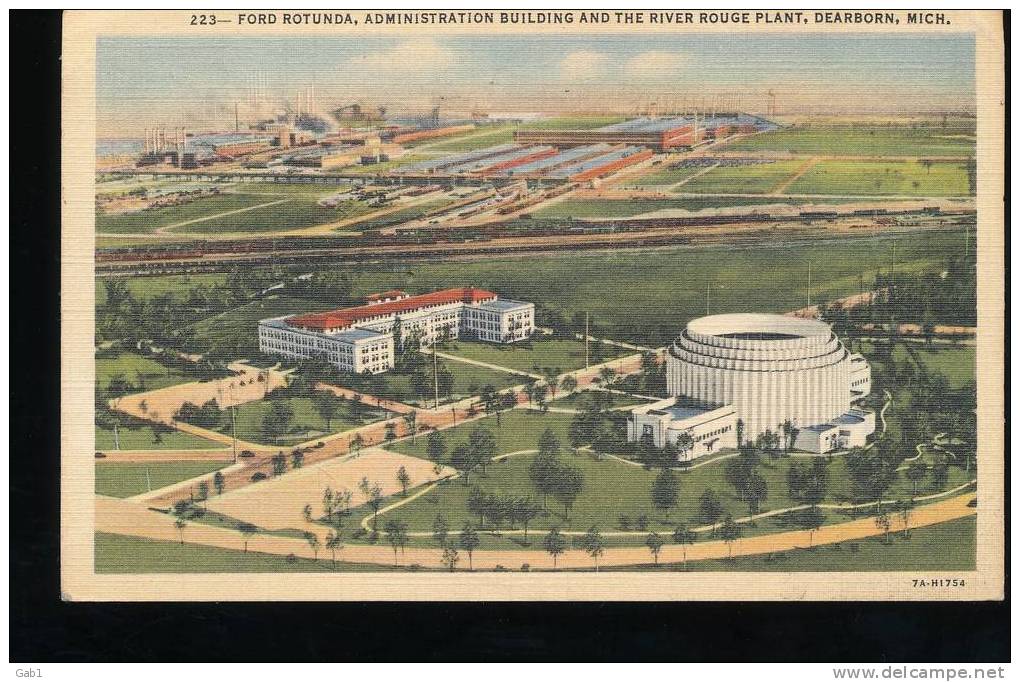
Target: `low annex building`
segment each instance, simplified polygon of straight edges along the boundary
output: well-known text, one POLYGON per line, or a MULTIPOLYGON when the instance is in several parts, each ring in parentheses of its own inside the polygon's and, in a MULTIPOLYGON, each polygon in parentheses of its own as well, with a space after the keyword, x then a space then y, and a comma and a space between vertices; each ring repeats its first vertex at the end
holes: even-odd
POLYGON ((737 420, 742 423, 744 441, 752 441, 768 430, 779 435, 785 422, 795 428, 794 448, 816 453, 863 445, 875 428, 875 414, 854 404, 871 392, 870 366, 864 357, 849 352, 831 329, 824 322, 778 315, 754 314, 731 314, 702 317, 691 321, 669 349, 666 358, 667 389, 672 398, 633 409, 629 420, 628 437, 632 442, 650 438, 656 447, 664 447, 667 442, 675 444, 681 433, 691 434, 695 444, 681 456, 687 461, 727 447, 737 447, 737 420))
POLYGON ((424 348, 439 341, 461 337, 497 343, 511 343, 529 338, 534 331, 534 304, 501 298, 491 291, 470 287, 443 290, 416 296, 397 290, 367 296, 365 305, 326 312, 272 318, 260 321, 258 328, 260 352, 296 359, 323 358, 340 369, 357 373, 378 373, 387 371, 394 366, 395 335, 403 345, 413 338, 424 348))

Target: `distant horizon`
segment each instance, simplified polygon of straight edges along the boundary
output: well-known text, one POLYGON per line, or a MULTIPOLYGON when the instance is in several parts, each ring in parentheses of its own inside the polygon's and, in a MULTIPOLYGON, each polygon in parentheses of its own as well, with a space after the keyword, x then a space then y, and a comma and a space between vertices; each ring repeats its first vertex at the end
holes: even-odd
POLYGON ((924 36, 788 34, 686 35, 648 36, 493 36, 329 38, 321 37, 219 38, 100 38, 97 42, 97 133, 106 138, 137 136, 146 127, 161 124, 211 129, 233 124, 235 108, 244 122, 299 107, 323 112, 355 101, 367 106, 385 105, 392 114, 415 114, 437 105, 449 116, 478 110, 507 113, 581 113, 631 115, 655 105, 662 112, 687 106, 709 106, 712 100, 738 103, 743 111, 763 113, 768 91, 776 94, 779 115, 922 115, 943 112, 972 113, 975 107, 974 44, 973 35, 924 36))

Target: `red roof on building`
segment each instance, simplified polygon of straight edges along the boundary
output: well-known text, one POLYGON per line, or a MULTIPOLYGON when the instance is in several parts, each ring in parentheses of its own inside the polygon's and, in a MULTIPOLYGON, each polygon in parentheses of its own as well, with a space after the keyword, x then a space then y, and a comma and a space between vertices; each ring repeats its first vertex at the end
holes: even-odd
POLYGON ((497 298, 495 292, 469 287, 443 290, 421 295, 411 296, 400 300, 366 305, 331 311, 293 316, 285 320, 290 325, 318 331, 329 329, 342 329, 380 316, 413 312, 426 307, 460 302, 470 304, 490 301, 497 298))

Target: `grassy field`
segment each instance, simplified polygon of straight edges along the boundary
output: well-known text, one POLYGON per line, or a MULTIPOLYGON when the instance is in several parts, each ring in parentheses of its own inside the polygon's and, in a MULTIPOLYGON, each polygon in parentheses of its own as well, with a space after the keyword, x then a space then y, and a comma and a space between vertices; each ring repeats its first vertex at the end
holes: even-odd
MULTIPOLYGON (((106 574, 161 573, 235 573, 258 572, 274 573, 285 572, 307 573, 332 572, 334 568, 327 550, 320 551, 319 561, 297 557, 292 558, 250 551, 246 553, 241 549, 234 550, 193 544, 185 544, 97 532, 95 538, 95 572, 106 574)), ((378 572, 394 570, 391 566, 347 563, 338 560, 335 570, 342 572, 361 571, 378 572)))
MULTIPOLYGON (((202 197, 178 206, 159 208, 124 214, 97 214, 96 219, 96 232, 101 233, 150 233, 159 228, 190 220, 200 219, 228 211, 250 208, 273 200, 264 196, 247 195, 231 193, 202 197)), ((255 211, 249 211, 238 215, 251 215, 255 211)), ((188 228, 204 224, 198 223, 188 228)))
MULTIPOLYGON (((332 419, 328 427, 325 421, 316 410, 311 398, 272 398, 243 404, 236 407, 236 432, 239 439, 272 445, 291 445, 319 437, 352 429, 358 426, 376 421, 383 417, 382 413, 364 406, 359 417, 354 417, 349 401, 344 401, 336 417, 332 419), (292 410, 294 415, 287 433, 277 439, 270 439, 263 434, 262 421, 275 401, 287 404, 292 410)), ((230 435, 232 428, 230 414, 226 411, 221 427, 217 430, 230 435)))
POLYGON ((159 362, 135 353, 121 351, 114 357, 97 357, 95 363, 96 379, 97 385, 105 391, 108 387, 110 380, 118 375, 134 386, 138 392, 153 390, 195 380, 174 368, 169 369, 159 362))
MULTIPOLYGON (((366 214, 376 209, 361 201, 345 201, 334 207, 320 206, 315 198, 305 197, 296 194, 291 198, 285 199, 285 203, 280 203, 239 213, 217 217, 211 219, 174 228, 174 232, 194 234, 265 232, 278 232, 287 230, 305 228, 366 214)), ((262 195, 258 197, 262 203, 267 203, 267 199, 278 202, 279 198, 262 195)))
MULTIPOLYGON (((126 282, 128 290, 137 299, 145 301, 167 294, 178 300, 187 298, 189 290, 199 286, 217 286, 223 284, 226 279, 225 274, 209 273, 200 274, 147 276, 138 276, 121 278, 126 282)), ((104 304, 106 291, 104 284, 105 279, 96 279, 96 305, 104 304)))
MULTIPOLYGON (((650 490, 657 473, 610 458, 596 459, 590 454, 574 454, 568 445, 567 429, 572 415, 517 409, 501 415, 499 426, 495 415, 443 431, 448 452, 467 439, 470 432, 479 427, 489 429, 496 438, 498 454, 535 449, 540 436, 547 427, 558 435, 562 447, 561 460, 584 472, 584 489, 569 514, 558 504, 549 501, 549 513, 536 521, 533 527, 539 529, 558 525, 575 530, 583 530, 594 524, 604 529, 616 528, 621 514, 633 519, 645 514, 650 521, 650 528, 668 532, 680 521, 699 526, 698 505, 700 496, 707 489, 715 490, 726 512, 737 518, 748 515, 748 508, 725 477, 725 457, 677 474, 681 483, 680 502, 668 515, 656 510, 651 503, 650 490)), ((521 454, 490 465, 486 473, 472 472, 468 486, 461 481, 451 482, 391 513, 407 522, 412 530, 427 530, 439 511, 457 528, 470 518, 465 501, 474 484, 488 492, 536 497, 537 493, 527 474, 533 454, 521 454)), ((804 463, 796 458, 784 458, 775 461, 763 460, 758 470, 768 485, 768 494, 759 511, 792 507, 798 504, 788 496, 787 471, 791 465, 804 463)), ((845 499, 849 492, 849 478, 843 458, 834 458, 830 465, 829 502, 845 499)), ((884 499, 910 499, 912 485, 904 476, 885 492, 884 499)), ((420 457, 426 457, 426 442, 420 438, 416 445, 404 440, 392 446, 392 450, 420 457)), ((969 474, 954 466, 945 489, 953 488, 967 482, 969 474)), ((774 527, 782 528, 785 522, 781 517, 770 520, 765 528, 756 528, 756 534, 774 527)), ((932 492, 922 483, 918 495, 932 492)))
POLYGON ((804 161, 778 161, 771 163, 737 166, 722 166, 715 168, 683 185, 681 190, 686 193, 756 194, 765 194, 773 192, 803 165, 804 161))
MULTIPOLYGON (((711 313, 784 312, 804 306, 807 298, 807 263, 812 262, 812 300, 825 300, 856 293, 860 276, 868 287, 877 271, 889 268, 892 244, 896 243, 897 271, 922 271, 936 266, 963 249, 964 234, 947 232, 925 232, 878 238, 841 238, 838 242, 841 258, 832 258, 833 242, 798 243, 777 241, 756 246, 687 249, 669 248, 629 253, 571 254, 530 257, 524 269, 521 260, 513 258, 459 262, 367 265, 358 269, 355 280, 356 296, 393 288, 420 291, 471 284, 499 292, 501 296, 535 302, 538 306, 559 311, 568 318, 587 311, 602 336, 658 346, 670 340, 687 321, 706 312, 705 290, 711 285, 711 313), (612 273, 612 286, 607 286, 607 273, 612 273)), ((541 309, 536 320, 543 323, 541 309)))
POLYGON ((853 126, 809 126, 791 128, 747 137, 723 145, 719 148, 728 151, 773 151, 806 154, 900 156, 973 156, 975 152, 974 130, 927 128, 853 126))
MULTIPOLYGON (((839 543, 807 549, 799 549, 771 554, 737 557, 731 560, 717 560, 689 562, 685 569, 690 572, 715 571, 772 572, 844 571, 849 572, 878 571, 974 571, 976 559, 976 515, 931 526, 913 529, 907 538, 900 533, 892 535, 890 544, 886 544, 881 537, 873 537, 854 542, 839 543)), ((650 563, 641 570, 684 570, 682 564, 662 564, 655 566, 650 563)), ((634 570, 634 567, 621 568, 611 567, 602 570, 634 570)))
MULTIPOLYGON (((581 341, 558 340, 534 340, 527 346, 516 344, 491 344, 479 342, 459 340, 447 343, 441 348, 441 352, 473 360, 487 363, 523 372, 535 373, 535 367, 546 367, 557 368, 560 373, 584 367, 584 345, 581 341)), ((603 361, 633 352, 628 350, 606 345, 603 361)), ((595 360, 591 358, 591 364, 596 364, 595 360)))
POLYGON ((232 348, 239 340, 249 342, 252 348, 257 347, 257 325, 259 320, 267 318, 306 312, 315 312, 332 309, 337 306, 326 303, 318 303, 306 299, 281 296, 270 296, 203 319, 187 327, 189 341, 188 348, 201 352, 211 347, 224 345, 232 348))
MULTIPOLYGON (((161 434, 161 441, 157 442, 151 427, 131 428, 120 426, 118 430, 120 450, 157 450, 178 449, 182 450, 203 449, 215 449, 224 447, 220 443, 178 431, 161 434)), ((112 429, 97 427, 95 431, 95 449, 102 451, 114 451, 116 443, 112 429)))
POLYGON ((151 490, 155 490, 178 482, 213 472, 232 463, 228 461, 194 462, 194 461, 139 463, 96 463, 95 468, 95 494, 122 498, 134 496, 151 490))
POLYGON ((704 167, 681 167, 677 168, 668 168, 656 170, 633 181, 626 183, 625 186, 637 187, 660 186, 670 186, 686 179, 704 170, 704 167))
POLYGON ((966 168, 962 163, 935 163, 929 168, 916 162, 823 161, 815 165, 788 187, 786 191, 791 194, 891 195, 914 196, 961 196, 970 194, 966 168))

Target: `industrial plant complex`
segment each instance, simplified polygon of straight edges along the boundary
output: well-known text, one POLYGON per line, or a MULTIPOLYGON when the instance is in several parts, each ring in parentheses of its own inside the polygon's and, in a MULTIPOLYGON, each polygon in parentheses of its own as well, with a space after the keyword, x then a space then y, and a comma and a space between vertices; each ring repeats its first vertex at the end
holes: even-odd
POLYGON ((323 358, 342 371, 377 374, 394 368, 395 335, 402 346, 415 341, 422 348, 444 340, 463 337, 496 343, 511 343, 529 338, 535 329, 534 304, 500 298, 491 291, 469 287, 443 290, 415 296, 396 290, 369 296, 365 305, 333 311, 262 320, 258 325, 259 348, 263 353, 294 359, 323 358))
POLYGON ((629 422, 628 437, 631 441, 650 440, 657 448, 676 443, 682 434, 690 434, 694 443, 683 455, 685 461, 738 445, 738 429, 744 442, 753 442, 764 433, 795 430, 794 448, 818 454, 865 444, 867 436, 875 431, 875 413, 854 406, 871 391, 870 365, 861 355, 850 353, 828 325, 819 321, 779 315, 751 314, 726 314, 693 319, 666 352, 667 399, 633 409, 629 422))

